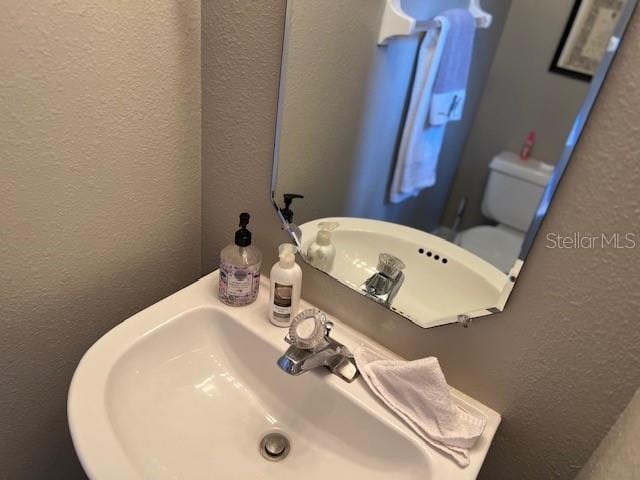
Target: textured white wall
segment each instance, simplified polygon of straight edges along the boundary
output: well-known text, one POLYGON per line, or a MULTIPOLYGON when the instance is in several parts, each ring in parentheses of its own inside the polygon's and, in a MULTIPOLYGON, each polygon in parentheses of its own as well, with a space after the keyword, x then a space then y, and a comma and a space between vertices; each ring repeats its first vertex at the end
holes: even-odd
POLYGON ((0 478, 9 480, 70 479, 83 477, 66 430, 66 394, 73 371, 83 352, 100 336, 128 316, 198 278, 200 270, 200 2, 160 1, 111 2, 106 0, 34 2, 13 0, 3 1, 0 25, 0 317, 2 332, 0 339, 0 478))
MULTIPOLYGON (((317 273, 305 268, 303 295, 408 358, 437 354, 451 384, 502 412, 504 419, 481 474, 484 479, 510 479, 573 478, 625 406, 640 382, 640 371, 635 367, 640 353, 640 331, 637 327, 637 313, 640 308, 640 250, 549 250, 540 242, 536 243, 505 313, 479 320, 468 330, 452 325, 424 331, 317 273)), ((235 229, 236 213, 244 208, 254 214, 256 241, 265 254, 265 274, 273 262, 276 245, 285 239, 268 199, 284 11, 284 0, 263 0, 259 5, 250 0, 210 0, 203 3, 203 263, 206 272, 217 266, 219 249, 229 242, 235 229)), ((636 164, 640 154, 640 60, 635 52, 640 39, 640 17, 636 14, 578 147, 541 232, 591 232, 638 231, 640 211, 640 170, 636 164)))
POLYGON ((640 476, 640 389, 639 389, 600 445, 576 478, 576 480, 637 480, 640 476))

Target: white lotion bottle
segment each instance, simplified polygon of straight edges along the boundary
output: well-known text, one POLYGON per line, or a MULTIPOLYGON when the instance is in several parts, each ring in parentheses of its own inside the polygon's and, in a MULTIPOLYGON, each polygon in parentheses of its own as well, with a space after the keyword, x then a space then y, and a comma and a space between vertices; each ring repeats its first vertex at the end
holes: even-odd
POLYGON ((339 224, 335 222, 321 222, 315 240, 309 246, 306 253, 306 258, 309 263, 316 268, 328 273, 332 270, 336 252, 335 246, 331 243, 331 232, 337 228, 339 224))
POLYGON ((297 247, 292 244, 282 244, 279 248, 279 261, 272 267, 270 275, 270 299, 269 318, 272 324, 279 327, 289 327, 293 319, 298 312, 301 294, 302 278, 302 271, 300 266, 295 263, 295 255, 297 251, 297 247))

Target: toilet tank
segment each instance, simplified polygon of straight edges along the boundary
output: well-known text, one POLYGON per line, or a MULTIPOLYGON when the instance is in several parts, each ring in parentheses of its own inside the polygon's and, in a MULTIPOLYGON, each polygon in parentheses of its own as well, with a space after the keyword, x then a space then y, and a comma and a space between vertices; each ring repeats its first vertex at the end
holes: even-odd
POLYGON ((544 190, 553 172, 553 166, 549 164, 530 158, 525 161, 521 160, 518 155, 512 152, 502 152, 493 158, 489 166, 489 175, 482 203, 482 213, 489 218, 523 232, 527 231, 533 219, 544 190))

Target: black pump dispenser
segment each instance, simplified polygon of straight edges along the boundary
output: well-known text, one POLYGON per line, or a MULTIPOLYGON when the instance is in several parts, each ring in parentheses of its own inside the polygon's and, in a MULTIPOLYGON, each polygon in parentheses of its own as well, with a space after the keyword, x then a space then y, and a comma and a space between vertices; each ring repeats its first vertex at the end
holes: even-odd
POLYGON ((236 231, 235 236, 235 245, 242 247, 247 247, 251 245, 252 239, 252 235, 250 231, 246 228, 249 223, 250 217, 250 213, 242 212, 239 217, 239 223, 240 229, 236 231))
POLYGON ((283 194, 284 204, 284 208, 280 209, 281 214, 288 223, 293 223, 293 217, 294 213, 290 207, 294 199, 298 198, 302 199, 305 196, 298 194, 286 193, 283 194))

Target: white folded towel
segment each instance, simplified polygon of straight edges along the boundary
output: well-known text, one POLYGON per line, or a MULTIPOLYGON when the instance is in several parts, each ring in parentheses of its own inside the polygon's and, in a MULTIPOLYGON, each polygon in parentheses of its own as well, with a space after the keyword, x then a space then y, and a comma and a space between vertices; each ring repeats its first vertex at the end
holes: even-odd
POLYGON ((434 356, 414 361, 399 361, 389 359, 363 346, 354 352, 356 363, 364 379, 374 393, 395 413, 424 440, 434 447, 451 456, 460 466, 465 467, 470 463, 469 451, 483 432, 487 419, 483 417, 479 418, 467 412, 455 403, 451 396, 449 388, 438 361, 434 356))
POLYGON ((473 52, 476 28, 475 19, 468 9, 452 9, 442 13, 443 17, 447 18, 449 25, 449 30, 432 93, 429 120, 429 125, 443 125, 451 121, 456 121, 462 118, 466 97, 466 91, 473 52))
POLYGON ((440 23, 439 33, 436 29, 428 31, 420 45, 409 107, 407 112, 390 191, 389 200, 393 203, 399 203, 410 197, 417 196, 422 189, 436 185, 437 167, 445 135, 446 123, 462 119, 466 96, 467 83, 472 58, 476 27, 474 17, 467 9, 451 9, 434 18, 440 23))
POLYGON ((448 20, 444 17, 436 17, 441 23, 441 29, 427 31, 420 45, 409 107, 406 116, 390 191, 389 200, 393 203, 398 203, 417 195, 421 189, 434 185, 436 181, 436 169, 445 131, 444 126, 430 126, 427 121, 430 105, 431 96, 438 69, 442 56, 449 27, 448 20))

